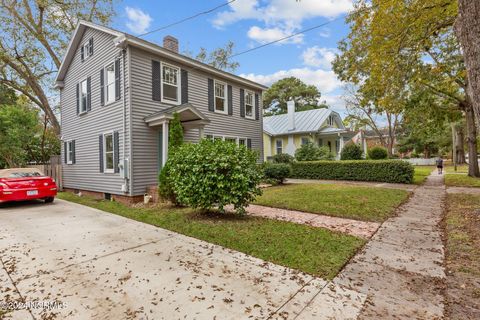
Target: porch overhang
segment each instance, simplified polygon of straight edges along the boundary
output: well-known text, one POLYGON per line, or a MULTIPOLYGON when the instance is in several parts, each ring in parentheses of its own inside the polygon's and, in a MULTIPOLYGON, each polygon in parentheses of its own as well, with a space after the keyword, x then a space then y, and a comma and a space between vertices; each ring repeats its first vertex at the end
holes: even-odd
POLYGON ((145 123, 150 127, 156 127, 162 125, 166 122, 168 122, 173 119, 175 113, 179 114, 179 117, 183 127, 188 128, 202 128, 210 122, 208 118, 190 103, 186 103, 181 105, 167 108, 158 112, 152 114, 144 118, 145 123))

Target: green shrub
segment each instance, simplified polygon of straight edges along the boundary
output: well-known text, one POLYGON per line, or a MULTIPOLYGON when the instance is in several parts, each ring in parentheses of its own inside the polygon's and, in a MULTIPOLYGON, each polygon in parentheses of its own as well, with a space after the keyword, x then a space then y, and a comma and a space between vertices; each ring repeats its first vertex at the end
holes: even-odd
POLYGON ((296 162, 292 164, 292 177, 304 179, 320 179, 343 180, 368 181, 372 181, 394 183, 413 183, 414 167, 407 162, 399 160, 350 160, 348 161, 326 161, 304 162, 296 162))
POLYGON ((307 142, 309 143, 304 144, 296 150, 295 155, 295 159, 298 161, 306 161, 327 160, 331 160, 335 157, 333 155, 329 150, 329 148, 325 146, 320 148, 311 142, 307 142))
POLYGON ((267 164, 264 169, 264 175, 267 179, 271 179, 275 180, 279 183, 283 183, 285 179, 291 175, 291 167, 289 164, 281 163, 276 163, 272 164, 267 164))
POLYGON ((376 146, 368 150, 368 157, 372 160, 380 160, 387 159, 388 157, 388 153, 385 147, 376 146))
POLYGON ((158 189, 159 197, 164 201, 169 201, 174 204, 177 205, 179 204, 176 199, 175 193, 173 189, 172 181, 170 179, 170 160, 168 160, 164 167, 162 169, 159 174, 159 184, 158 189))
POLYGON ((169 180, 172 184, 178 203, 205 210, 209 210, 217 206, 223 213, 225 205, 232 204, 238 213, 244 213, 248 203, 254 200, 256 196, 262 194, 258 186, 262 177, 256 162, 258 157, 257 153, 249 150, 244 146, 238 146, 232 143, 218 140, 214 141, 205 139, 196 144, 184 144, 173 153, 170 158, 169 180))
POLYGON ((173 115, 173 119, 170 121, 169 126, 169 154, 175 151, 175 149, 183 144, 184 140, 183 130, 179 116, 179 114, 175 112, 173 115))
POLYGON ((273 156, 272 157, 272 162, 275 163, 282 163, 291 164, 295 159, 294 157, 289 154, 285 153, 280 153, 282 154, 277 154, 273 156))
POLYGON ((344 146, 344 147, 341 152, 341 160, 361 160, 363 154, 362 150, 360 146, 354 143, 349 143, 344 146))

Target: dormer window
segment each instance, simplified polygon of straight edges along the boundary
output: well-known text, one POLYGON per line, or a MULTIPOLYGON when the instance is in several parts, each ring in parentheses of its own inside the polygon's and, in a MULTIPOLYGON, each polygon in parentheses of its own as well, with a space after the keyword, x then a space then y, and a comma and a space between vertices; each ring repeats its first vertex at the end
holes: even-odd
POLYGON ((334 118, 333 116, 329 116, 328 118, 328 122, 327 122, 329 126, 334 126, 335 120, 334 122, 334 118))

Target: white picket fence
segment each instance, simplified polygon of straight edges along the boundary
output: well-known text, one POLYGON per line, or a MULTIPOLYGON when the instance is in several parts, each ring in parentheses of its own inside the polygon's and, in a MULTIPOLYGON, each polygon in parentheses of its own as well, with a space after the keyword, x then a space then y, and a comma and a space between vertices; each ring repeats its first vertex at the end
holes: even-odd
POLYGON ((411 158, 409 159, 402 159, 402 160, 410 163, 413 165, 420 165, 418 166, 427 165, 435 165, 436 158, 430 158, 426 159, 422 158, 411 158))

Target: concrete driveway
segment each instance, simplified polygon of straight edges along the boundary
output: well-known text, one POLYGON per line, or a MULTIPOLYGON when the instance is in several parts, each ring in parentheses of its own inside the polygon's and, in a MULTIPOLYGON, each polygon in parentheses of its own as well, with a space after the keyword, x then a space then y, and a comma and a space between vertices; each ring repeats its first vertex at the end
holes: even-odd
POLYGON ((335 286, 323 280, 195 239, 97 210, 57 199, 52 205, 34 202, 0 207, 0 258, 3 266, 0 270, 0 309, 21 309, 2 316, 8 319, 209 319, 288 319, 292 318, 305 319, 315 318, 352 319, 356 317, 367 296, 335 286))

